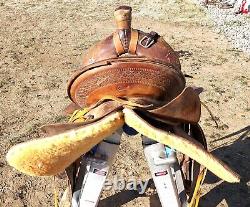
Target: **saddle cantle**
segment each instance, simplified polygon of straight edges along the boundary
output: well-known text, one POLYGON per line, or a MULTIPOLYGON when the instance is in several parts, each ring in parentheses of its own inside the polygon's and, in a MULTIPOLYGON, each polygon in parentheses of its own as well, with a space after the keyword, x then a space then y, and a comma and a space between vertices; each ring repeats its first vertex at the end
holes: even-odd
POLYGON ((112 96, 135 102, 144 105, 153 104, 151 108, 147 110, 147 112, 163 121, 169 120, 173 122, 196 123, 200 120, 200 102, 197 94, 192 87, 185 87, 185 77, 181 71, 181 67, 178 55, 175 52, 164 40, 164 39, 155 32, 147 33, 137 30, 131 28, 131 8, 126 6, 121 6, 115 12, 115 18, 117 26, 117 30, 112 34, 89 49, 83 58, 83 65, 81 69, 77 70, 69 82, 68 87, 68 94, 72 101, 79 107, 90 107, 106 96, 112 96))

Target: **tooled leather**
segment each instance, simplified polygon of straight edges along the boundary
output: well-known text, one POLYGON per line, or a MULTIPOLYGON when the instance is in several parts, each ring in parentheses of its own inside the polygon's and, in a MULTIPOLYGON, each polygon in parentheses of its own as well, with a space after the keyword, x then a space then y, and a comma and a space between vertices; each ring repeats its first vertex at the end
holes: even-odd
POLYGON ((89 73, 86 72, 79 76, 77 81, 73 81, 73 86, 70 86, 71 90, 69 92, 70 97, 76 102, 78 103, 80 102, 82 106, 86 105, 85 100, 89 93, 98 88, 103 87, 107 85, 127 83, 130 84, 139 84, 148 85, 160 88, 166 95, 165 99, 171 99, 175 97, 179 93, 183 90, 185 84, 182 77, 174 70, 167 70, 166 67, 161 66, 150 63, 115 63, 111 65, 107 66, 102 66, 96 69, 91 70, 89 73), (168 92, 167 96, 165 91, 169 91, 168 92))
MULTIPOLYGON (((185 85, 185 79, 181 71, 181 67, 178 55, 175 52, 165 41, 160 35, 149 48, 145 48, 141 45, 137 44, 135 52, 136 58, 130 56, 126 58, 122 58, 120 52, 117 52, 113 39, 113 34, 107 38, 91 48, 83 58, 83 66, 69 82, 68 91, 70 98, 77 104, 82 107, 92 104, 93 100, 97 101, 100 95, 100 91, 104 91, 109 95, 113 95, 117 96, 121 95, 129 99, 134 97, 136 91, 131 95, 131 91, 127 90, 127 94, 119 93, 118 87, 130 87, 137 86, 135 88, 144 86, 148 86, 152 87, 151 93, 151 98, 162 103, 163 109, 158 105, 156 109, 149 112, 159 119, 169 119, 192 123, 198 122, 200 115, 200 107, 199 99, 193 96, 193 93, 189 91, 189 100, 183 100, 180 96, 184 89, 185 85), (156 91, 161 94, 158 97, 153 94, 156 91), (173 101, 176 101, 176 107, 174 107, 173 101)), ((129 52, 129 44, 131 40, 131 36, 130 29, 117 30, 122 44, 125 53, 129 52)), ((138 30, 138 42, 148 34, 138 30)), ((137 93, 142 96, 141 100, 143 100, 143 93, 141 88, 137 93)))
POLYGON ((118 57, 107 59, 85 66, 82 67, 74 71, 74 73, 69 80, 67 88, 69 96, 71 99, 70 90, 72 85, 75 80, 83 73, 90 70, 101 67, 101 66, 110 65, 117 62, 126 63, 130 63, 137 62, 138 64, 143 63, 151 63, 162 66, 162 67, 166 67, 167 70, 171 69, 176 71, 182 79, 182 80, 185 84, 185 79, 183 75, 180 70, 176 70, 176 68, 172 65, 170 63, 166 63, 159 60, 156 60, 145 57, 129 56, 125 56, 127 57, 118 57))
POLYGON ((164 98, 164 91, 163 91, 159 88, 154 86, 135 83, 116 83, 114 84, 109 84, 102 87, 97 88, 90 92, 86 98, 86 105, 90 105, 90 106, 95 103, 103 97, 106 96, 112 96, 122 98, 130 101, 133 103, 137 103, 141 105, 145 105, 145 106, 154 104, 152 106, 157 107, 162 102, 158 101, 164 98))

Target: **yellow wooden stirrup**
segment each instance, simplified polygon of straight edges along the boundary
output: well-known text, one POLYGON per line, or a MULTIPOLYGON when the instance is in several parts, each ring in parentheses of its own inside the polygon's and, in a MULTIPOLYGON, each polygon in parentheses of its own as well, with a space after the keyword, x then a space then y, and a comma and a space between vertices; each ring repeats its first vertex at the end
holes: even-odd
POLYGON ((54 175, 53 178, 53 183, 54 187, 53 185, 54 191, 54 207, 59 207, 58 198, 58 191, 59 191, 56 185, 56 179, 54 175))
POLYGON ((82 122, 86 121, 86 117, 85 119, 84 115, 89 112, 90 109, 88 108, 84 108, 80 110, 75 110, 73 114, 71 116, 69 120, 69 122, 82 122))
POLYGON ((192 198, 189 204, 188 203, 188 207, 198 207, 199 201, 200 201, 201 191, 201 186, 205 178, 205 177, 207 170, 205 167, 200 173, 197 179, 196 185, 194 191, 192 198))

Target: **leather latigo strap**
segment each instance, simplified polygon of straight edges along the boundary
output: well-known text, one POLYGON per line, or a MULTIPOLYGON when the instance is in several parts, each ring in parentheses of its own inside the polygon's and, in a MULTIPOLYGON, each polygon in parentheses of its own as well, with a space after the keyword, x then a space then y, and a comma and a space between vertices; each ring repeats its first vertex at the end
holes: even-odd
POLYGON ((119 34, 119 30, 117 33, 116 31, 113 35, 113 41, 115 48, 116 52, 118 56, 125 53, 125 50, 123 45, 120 39, 119 34))
POLYGON ((136 51, 138 42, 139 34, 137 30, 131 30, 131 36, 128 52, 131 54, 136 54, 136 51))
POLYGON ((139 34, 137 30, 131 29, 133 30, 126 30, 118 31, 113 34, 113 41, 116 51, 117 55, 119 56, 125 53, 127 53, 135 55, 136 53, 137 46, 138 42, 139 34))

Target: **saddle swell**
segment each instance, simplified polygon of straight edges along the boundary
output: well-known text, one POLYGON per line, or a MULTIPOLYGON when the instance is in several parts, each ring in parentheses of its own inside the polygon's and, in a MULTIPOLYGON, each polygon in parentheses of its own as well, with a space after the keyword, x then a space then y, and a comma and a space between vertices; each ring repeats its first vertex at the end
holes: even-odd
POLYGON ((115 12, 115 16, 117 29, 114 33, 90 48, 84 56, 82 69, 77 70, 70 80, 68 86, 68 94, 71 100, 79 107, 90 107, 94 105, 105 96, 111 96, 133 101, 142 105, 148 105, 153 104, 152 109, 147 111, 159 119, 165 120, 170 119, 178 122, 197 123, 200 117, 200 102, 197 94, 191 87, 185 88, 186 83, 185 78, 181 71, 181 67, 178 55, 175 52, 164 39, 154 32, 147 33, 137 30, 131 28, 131 7, 120 7, 115 12))
POLYGON ((83 67, 101 61, 105 60, 119 57, 124 54, 128 54, 140 57, 146 57, 149 59, 163 62, 167 64, 171 64, 176 70, 181 70, 181 67, 178 55, 176 53, 170 46, 170 45, 166 43, 164 39, 156 33, 150 32, 152 33, 147 33, 137 30, 138 34, 138 39, 135 46, 136 50, 129 53, 128 48, 128 42, 130 42, 131 30, 119 30, 105 39, 99 42, 95 45, 90 48, 86 53, 83 58, 83 67), (116 39, 117 35, 119 35, 118 40, 116 39), (122 45, 123 48, 118 48, 122 45), (153 33, 153 35, 150 34, 153 33))

